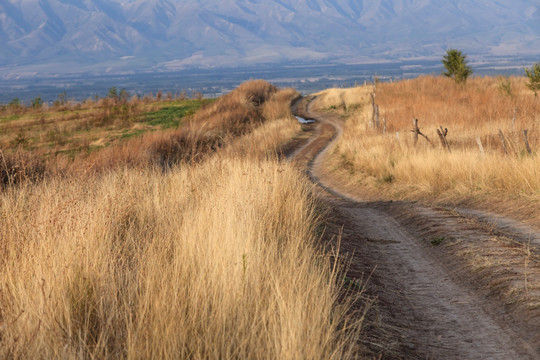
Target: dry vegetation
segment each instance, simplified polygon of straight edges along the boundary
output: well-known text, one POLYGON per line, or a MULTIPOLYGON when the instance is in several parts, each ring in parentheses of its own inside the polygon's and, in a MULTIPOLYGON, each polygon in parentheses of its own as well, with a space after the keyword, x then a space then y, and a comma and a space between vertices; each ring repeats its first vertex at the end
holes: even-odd
POLYGON ((112 146, 115 150, 141 142, 140 137, 144 134, 152 140, 143 141, 148 147, 153 140, 174 131, 199 108, 214 101, 207 99, 199 99, 165 100, 160 96, 146 96, 143 100, 133 96, 132 100, 109 98, 99 99, 95 101, 89 100, 82 103, 60 102, 51 107, 44 105, 38 108, 32 108, 7 106, 0 109, 0 187, 26 180, 38 180, 47 175, 52 176, 82 168, 86 170, 90 168, 97 169, 102 164, 98 159, 104 155, 104 149, 112 146))
POLYGON ((106 98, 81 102, 63 101, 50 106, 46 104, 36 108, 21 106, 0 106, 0 147, 7 152, 13 152, 20 149, 50 157, 62 154, 76 155, 78 152, 95 150, 107 144, 113 144, 123 139, 127 139, 141 134, 145 132, 161 130, 165 128, 178 127, 181 118, 191 115, 200 107, 213 101, 209 99, 177 99, 147 96, 141 99, 135 96, 130 99, 106 98))
POLYGON ((540 103, 526 86, 524 78, 472 78, 464 88, 443 77, 425 77, 394 83, 379 83, 376 89, 376 103, 380 109, 380 129, 375 129, 372 123, 371 87, 331 90, 321 93, 315 106, 321 109, 336 111, 345 117, 344 136, 335 148, 331 167, 342 179, 379 197, 397 199, 420 199, 443 203, 491 206, 496 203, 519 217, 540 222, 540 178, 538 154, 540 150, 540 103), (413 118, 419 119, 420 130, 429 138, 430 142, 421 137, 415 146, 411 131, 413 118), (441 126, 448 129, 448 140, 451 152, 446 151, 441 145, 436 130, 441 126), (522 129, 527 129, 532 155, 527 152, 523 139, 522 129), (499 131, 503 132, 507 155, 504 150, 499 131), (482 155, 476 138, 481 141, 484 151, 482 155), (387 119, 386 133, 383 133, 383 119, 387 119))
POLYGON ((297 94, 290 90, 279 91, 265 82, 250 82, 195 115, 192 121, 180 130, 149 135, 96 156, 121 158, 107 171, 89 172, 82 178, 69 173, 62 176, 47 176, 38 183, 26 182, 5 189, 0 200, 0 358, 65 358, 69 359, 142 358, 191 358, 195 359, 262 358, 291 359, 304 358, 339 359, 351 357, 355 349, 357 325, 350 322, 344 302, 338 300, 341 284, 336 267, 330 256, 316 244, 317 206, 312 196, 310 182, 291 164, 281 162, 271 153, 299 131, 299 125, 289 113, 290 100, 297 94), (170 147, 172 143, 179 148, 171 153, 171 163, 166 172, 159 162, 138 159, 153 146, 170 147), (207 154, 194 161, 200 150, 207 154), (130 157, 136 159, 133 164, 124 160, 130 157), (175 155, 186 161, 178 164, 175 155))
MULTIPOLYGON (((58 176, 68 174, 85 174, 107 170, 122 166, 143 167, 154 165, 165 167, 181 162, 190 162, 199 161, 207 154, 227 145, 232 138, 251 132, 267 120, 287 117, 289 113, 285 112, 291 98, 298 95, 291 89, 278 91, 274 86, 262 81, 253 81, 241 85, 236 90, 214 102, 203 100, 183 100, 179 102, 161 104, 150 102, 145 113, 137 115, 145 120, 145 129, 141 128, 140 122, 133 125, 137 136, 125 136, 124 140, 103 148, 102 145, 109 143, 105 138, 114 137, 116 130, 109 127, 92 124, 84 135, 87 143, 91 138, 91 134, 99 133, 98 139, 92 143, 100 148, 87 148, 83 151, 65 153, 56 151, 53 155, 43 151, 44 143, 37 142, 35 146, 23 147, 13 141, 4 143, 0 150, 0 187, 19 183, 26 180, 35 181, 48 176, 58 176), (184 115, 181 126, 176 118, 171 119, 170 108, 181 111, 176 116, 184 115), (202 109, 195 114, 191 113, 202 105, 202 109), (155 131, 163 126, 167 128, 160 131, 155 131)), ((27 135, 27 128, 35 132, 39 125, 31 121, 21 130, 27 135)), ((111 124, 123 124, 121 117, 111 115, 111 124)), ((57 119, 59 123, 52 123, 52 127, 67 126, 63 121, 57 119)), ((90 121, 93 112, 89 112, 81 121, 90 121)), ((78 122, 68 122, 69 126, 77 126, 78 122)), ((16 132, 11 132, 11 136, 17 138, 16 132)), ((49 117, 56 119, 54 111, 49 117)), ((101 99, 109 104, 111 99, 101 99)), ((75 136, 71 143, 78 141, 75 136)), ((31 116, 33 110, 28 110, 31 116)))

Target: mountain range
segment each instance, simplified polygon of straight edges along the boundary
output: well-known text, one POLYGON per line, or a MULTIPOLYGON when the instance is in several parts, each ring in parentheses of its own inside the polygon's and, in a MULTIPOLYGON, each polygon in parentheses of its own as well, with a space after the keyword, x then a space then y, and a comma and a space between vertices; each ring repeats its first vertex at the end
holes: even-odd
POLYGON ((154 71, 177 70, 195 67, 209 68, 277 64, 341 63, 346 64, 372 63, 404 60, 441 58, 447 48, 457 48, 477 59, 519 56, 540 57, 540 0, 233 0, 0 0, 0 72, 15 71, 60 73, 154 71))

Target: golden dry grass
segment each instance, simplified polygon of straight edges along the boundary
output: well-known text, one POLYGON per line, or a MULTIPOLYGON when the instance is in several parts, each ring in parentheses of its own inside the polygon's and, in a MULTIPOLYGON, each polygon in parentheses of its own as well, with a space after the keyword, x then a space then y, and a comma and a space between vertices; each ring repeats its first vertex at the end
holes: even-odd
POLYGON ((316 97, 314 106, 315 108, 331 110, 341 110, 348 113, 351 112, 356 111, 364 105, 368 98, 371 88, 366 86, 358 87, 343 89, 337 89, 337 88, 325 90, 314 94, 316 97))
MULTIPOLYGON (((540 178, 538 153, 540 149, 540 103, 526 87, 523 78, 472 78, 464 88, 445 78, 425 76, 416 79, 393 83, 382 83, 377 86, 376 101, 380 108, 381 125, 386 117, 388 131, 383 135, 382 127, 377 131, 371 124, 372 114, 370 94, 372 87, 329 90, 316 106, 338 112, 346 118, 343 137, 336 146, 330 167, 339 173, 341 178, 383 197, 403 199, 421 199, 444 203, 491 201, 511 201, 515 207, 539 208, 540 202, 540 178), (415 147, 411 131, 413 118, 418 118, 421 131, 431 139, 431 144, 421 137, 415 147), (436 130, 440 125, 449 130, 448 139, 452 152, 448 153, 441 147, 436 130), (528 129, 529 140, 533 155, 527 154, 523 140, 522 129, 528 129), (499 135, 499 129, 503 132, 509 155, 505 155, 499 135), (510 83, 511 94, 500 87, 504 81, 510 83), (351 103, 343 100, 348 91, 355 100, 351 103), (476 138, 481 140, 485 152, 482 156, 476 138)), ((540 220, 539 211, 528 211, 526 216, 533 216, 535 221, 540 220)))
POLYGON ((8 107, 0 111, 0 148, 9 153, 20 147, 29 152, 50 157, 65 154, 75 155, 79 153, 97 149, 105 144, 114 144, 131 137, 137 136, 145 132, 160 130, 164 127, 177 127, 180 117, 187 115, 192 111, 205 104, 213 101, 209 99, 199 100, 166 101, 143 101, 135 97, 128 101, 116 101, 107 98, 101 99, 97 102, 89 101, 82 103, 70 103, 60 106, 44 106, 40 108, 22 108, 14 110, 8 107), (161 111, 176 115, 176 119, 162 122, 155 121, 154 117, 161 111))
MULTIPOLYGON (((0 196, 0 358, 132 359, 165 358, 222 359, 242 358, 309 359, 340 359, 354 356, 359 325, 354 323, 342 298, 339 268, 320 246, 315 235, 318 224, 317 205, 311 193, 312 185, 295 165, 278 161, 271 151, 298 132, 298 123, 289 115, 268 121, 249 132, 231 139, 227 146, 199 163, 172 166, 168 171, 153 166, 139 167, 119 166, 105 172, 91 172, 82 177, 49 177, 38 183, 24 182, 20 186, 7 188, 0 196)), ((290 103, 290 96, 284 96, 281 101, 290 103)))
POLYGON ((1 266, 0 285, 0 356, 20 358, 269 358, 284 359, 303 358, 340 359, 349 354, 351 343, 338 328, 344 320, 344 311, 337 306, 338 282, 332 264, 316 246, 312 231, 316 220, 308 182, 291 165, 270 161, 256 162, 237 159, 217 159, 199 167, 171 172, 123 170, 86 181, 52 181, 4 194, 0 204, 1 266))
MULTIPOLYGON (((263 80, 255 80, 244 83, 232 92, 201 108, 197 113, 185 119, 181 127, 166 130, 150 131, 142 135, 119 142, 112 146, 90 152, 84 151, 74 156, 64 155, 46 156, 38 149, 23 150, 20 146, 16 152, 0 148, 0 188, 28 180, 32 181, 61 174, 87 174, 91 172, 98 172, 125 166, 135 167, 158 166, 166 167, 181 162, 201 161, 205 155, 227 146, 236 137, 249 133, 268 120, 291 118, 289 107, 291 100, 299 94, 293 89, 280 90, 263 80)), ((185 104, 187 100, 180 104, 194 106, 190 103, 185 104)), ((170 108, 172 103, 164 103, 170 108)), ((147 106, 156 106, 154 102, 147 106)), ((102 101, 110 102, 109 98, 102 101)), ((100 131, 107 130, 102 127, 100 131)))

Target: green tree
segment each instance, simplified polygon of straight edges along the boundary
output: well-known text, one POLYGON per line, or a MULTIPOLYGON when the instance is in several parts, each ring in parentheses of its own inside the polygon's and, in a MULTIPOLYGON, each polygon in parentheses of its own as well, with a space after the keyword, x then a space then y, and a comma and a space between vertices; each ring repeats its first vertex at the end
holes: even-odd
POLYGON ((472 68, 467 65, 467 56, 460 51, 455 49, 449 49, 443 58, 442 62, 446 71, 443 71, 443 75, 453 79, 456 83, 461 84, 465 84, 467 79, 473 72, 472 68))
POLYGON ((527 68, 525 68, 525 73, 529 80, 529 84, 526 85, 534 92, 535 96, 539 95, 538 94, 538 91, 540 91, 540 62, 538 62, 531 67, 531 69, 527 68))
POLYGON ((113 87, 109 89, 108 94, 108 98, 110 98, 116 100, 118 99, 118 92, 116 86, 113 86, 113 87))
POLYGON ((31 103, 33 108, 37 109, 42 107, 43 103, 43 101, 41 97, 39 96, 32 100, 31 103))
POLYGON ((65 91, 57 95, 57 99, 58 98, 54 103, 54 105, 58 107, 58 106, 62 106, 66 104, 67 102, 67 94, 65 91))

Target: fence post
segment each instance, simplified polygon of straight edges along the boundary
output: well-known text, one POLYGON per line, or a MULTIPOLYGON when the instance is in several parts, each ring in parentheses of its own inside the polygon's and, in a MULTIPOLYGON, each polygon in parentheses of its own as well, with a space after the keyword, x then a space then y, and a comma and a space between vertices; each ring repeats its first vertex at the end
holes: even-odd
POLYGON ((418 119, 413 119, 413 130, 412 130, 414 134, 414 144, 416 145, 418 141, 418 137, 420 132, 418 125, 418 119))
POLYGON ((447 128, 443 129, 441 125, 440 128, 441 129, 437 129, 437 133, 439 136, 442 146, 448 150, 448 152, 451 152, 451 150, 448 142, 446 138, 447 134, 448 134, 448 130, 447 128))
MULTIPOLYGON (((372 92, 370 95, 371 95, 372 103, 372 113, 371 126, 374 127, 375 127, 375 123, 376 109, 375 99, 376 95, 375 92, 372 92)), ((373 90, 375 91, 375 89, 373 90)))
POLYGON ((379 106, 377 105, 375 105, 375 119, 376 129, 379 130, 380 128, 380 119, 379 106))
POLYGON ((417 144, 419 135, 423 137, 431 144, 431 142, 429 138, 421 132, 418 126, 418 119, 414 118, 413 120, 413 124, 414 128, 410 131, 414 133, 414 142, 415 146, 417 144))
POLYGON ((499 129, 499 135, 502 145, 503 149, 505 154, 508 155, 508 152, 505 137, 501 129, 499 129))
POLYGON ((529 130, 525 129, 523 131, 522 129, 524 142, 526 146, 526 149, 529 155, 533 154, 529 144, 528 137, 528 131, 529 130))
POLYGON ((481 155, 482 155, 483 158, 485 154, 484 149, 482 144, 481 139, 480 137, 476 137, 476 141, 479 147, 481 155))

